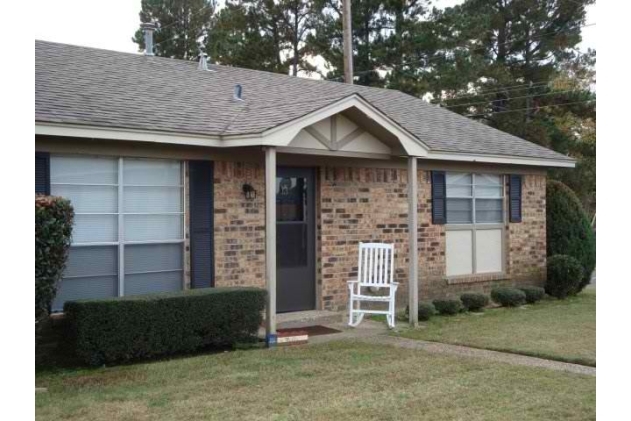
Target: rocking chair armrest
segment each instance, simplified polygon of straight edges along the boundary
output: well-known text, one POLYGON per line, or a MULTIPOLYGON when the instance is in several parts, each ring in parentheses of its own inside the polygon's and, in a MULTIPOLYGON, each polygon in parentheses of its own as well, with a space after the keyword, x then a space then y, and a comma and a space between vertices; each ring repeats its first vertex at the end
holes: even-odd
POLYGON ((350 280, 348 281, 347 282, 348 288, 351 294, 353 293, 353 290, 354 286, 359 284, 359 280, 350 280))

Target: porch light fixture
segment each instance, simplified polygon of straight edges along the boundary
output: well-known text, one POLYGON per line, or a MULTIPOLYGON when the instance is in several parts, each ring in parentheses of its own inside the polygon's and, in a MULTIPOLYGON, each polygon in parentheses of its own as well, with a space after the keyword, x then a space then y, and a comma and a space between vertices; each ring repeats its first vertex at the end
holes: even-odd
POLYGON ((257 194, 256 190, 252 187, 252 185, 245 183, 247 184, 243 184, 242 189, 244 196, 246 200, 252 200, 256 199, 257 195, 257 194))

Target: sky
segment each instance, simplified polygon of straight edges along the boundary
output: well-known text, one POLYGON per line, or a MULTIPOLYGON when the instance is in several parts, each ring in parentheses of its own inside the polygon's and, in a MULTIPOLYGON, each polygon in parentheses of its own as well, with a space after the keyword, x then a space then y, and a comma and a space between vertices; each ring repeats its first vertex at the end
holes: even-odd
MULTIPOLYGON (((36 0, 35 31, 35 39, 128 52, 138 52, 137 45, 130 40, 138 28, 139 22, 140 0, 36 0)), ((590 48, 596 48, 596 26, 583 28, 583 41, 579 47, 583 50, 590 48)), ((434 0, 433 5, 442 8, 452 6, 460 3, 464 0, 434 0)), ((596 23, 596 4, 588 7, 587 23, 596 23)))

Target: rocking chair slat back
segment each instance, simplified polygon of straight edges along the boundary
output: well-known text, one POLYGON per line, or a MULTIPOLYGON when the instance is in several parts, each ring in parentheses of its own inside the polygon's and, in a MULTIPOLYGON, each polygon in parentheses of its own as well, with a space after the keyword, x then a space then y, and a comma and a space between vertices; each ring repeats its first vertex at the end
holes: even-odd
POLYGON ((387 286, 393 282, 394 252, 394 244, 370 243, 359 243, 358 278, 361 286, 387 286))

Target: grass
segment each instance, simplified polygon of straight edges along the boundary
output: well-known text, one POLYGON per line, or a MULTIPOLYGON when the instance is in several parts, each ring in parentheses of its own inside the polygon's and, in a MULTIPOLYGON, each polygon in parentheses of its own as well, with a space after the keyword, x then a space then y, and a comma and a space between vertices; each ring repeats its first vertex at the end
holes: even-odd
POLYGON ((483 314, 465 313, 454 316, 436 316, 429 321, 422 323, 420 328, 413 330, 403 330, 400 335, 409 338, 440 342, 515 353, 592 366, 596 366, 596 290, 587 289, 578 295, 565 300, 547 299, 536 304, 511 309, 507 308, 487 309, 483 314))
POLYGON ((325 344, 263 350, 237 351, 117 367, 38 373, 36 386, 48 388, 48 393, 36 393, 36 419, 41 420, 187 420, 286 420, 425 419, 436 421, 460 419, 475 420, 532 420, 549 419, 582 420, 595 419, 595 377, 491 362, 476 359, 430 354, 423 351, 349 342, 334 342, 325 344))

